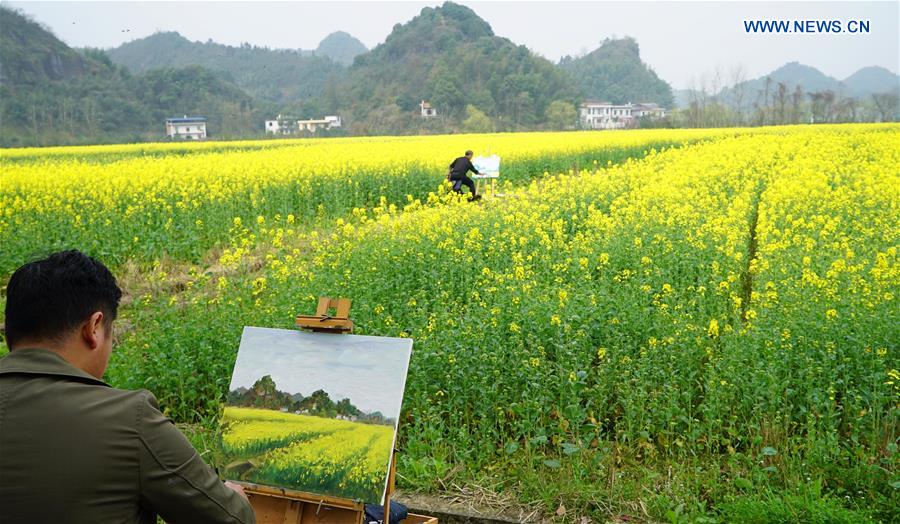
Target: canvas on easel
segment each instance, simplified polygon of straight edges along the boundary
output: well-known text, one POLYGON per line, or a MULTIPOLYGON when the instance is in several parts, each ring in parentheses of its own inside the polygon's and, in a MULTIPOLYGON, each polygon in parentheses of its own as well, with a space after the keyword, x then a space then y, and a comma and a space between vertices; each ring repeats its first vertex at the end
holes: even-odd
POLYGON ((496 181, 500 176, 500 167, 501 159, 498 155, 494 154, 489 156, 481 156, 473 158, 472 162, 479 174, 475 174, 471 177, 475 180, 477 191, 481 194, 485 194, 490 186, 490 194, 496 196, 495 185, 496 181), (478 189, 483 181, 484 189, 478 189))
POLYGON ((235 480, 346 499, 383 503, 386 490, 412 345, 411 339, 308 332, 278 329, 245 327, 224 411, 221 450, 226 463, 225 476, 235 480))

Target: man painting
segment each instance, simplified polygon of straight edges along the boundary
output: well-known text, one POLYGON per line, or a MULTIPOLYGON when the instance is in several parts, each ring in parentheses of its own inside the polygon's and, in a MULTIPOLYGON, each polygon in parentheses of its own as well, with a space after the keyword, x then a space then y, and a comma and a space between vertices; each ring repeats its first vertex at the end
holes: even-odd
POLYGON ((4 522, 89 522, 156 523, 157 514, 170 523, 255 523, 254 512, 239 485, 221 482, 174 424, 159 411, 156 399, 148 390, 126 391, 113 388, 101 380, 112 352, 113 325, 122 293, 113 275, 103 264, 79 252, 68 250, 19 267, 8 281, 5 315, 5 334, 10 353, 0 361, 0 514, 4 522))
POLYGON ((460 193, 461 185, 465 185, 469 188, 471 195, 468 201, 474 201, 480 199, 480 195, 476 195, 476 189, 474 181, 466 174, 470 171, 476 174, 480 173, 474 166, 471 161, 474 153, 470 150, 466 150, 465 155, 454 160, 449 166, 450 171, 447 179, 454 183, 454 190, 460 193))

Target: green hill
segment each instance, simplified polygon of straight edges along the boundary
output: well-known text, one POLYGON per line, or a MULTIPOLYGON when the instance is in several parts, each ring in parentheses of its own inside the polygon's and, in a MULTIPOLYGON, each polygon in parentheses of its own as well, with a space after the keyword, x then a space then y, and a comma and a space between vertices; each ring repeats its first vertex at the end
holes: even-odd
MULTIPOLYGON (((764 104, 766 99, 770 99, 780 83, 786 85, 786 92, 791 93, 799 86, 804 93, 826 91, 843 92, 843 86, 840 81, 823 73, 816 68, 795 62, 790 62, 762 77, 746 81, 737 87, 743 91, 743 106, 748 109, 758 105, 764 104)), ((731 101, 737 89, 733 86, 722 91, 721 99, 731 101)))
POLYGON ((315 52, 316 55, 330 58, 336 62, 346 66, 352 64, 355 57, 368 51, 365 45, 353 36, 343 31, 337 31, 326 36, 319 44, 315 52))
POLYGON ((761 77, 745 81, 737 85, 725 88, 718 94, 718 98, 733 107, 737 106, 736 99, 740 98, 742 109, 749 110, 765 104, 766 100, 770 100, 776 95, 780 84, 784 84, 786 93, 794 93, 797 88, 808 98, 811 93, 831 91, 840 97, 848 97, 863 101, 874 94, 891 93, 900 93, 900 77, 883 68, 874 66, 862 68, 842 81, 827 75, 814 67, 794 62, 790 62, 761 77))
MULTIPOLYGON (((113 62, 127 68, 133 73, 140 73, 155 69, 200 66, 216 72, 257 98, 281 103, 298 101, 321 94, 330 78, 340 74, 343 68, 339 63, 325 56, 316 56, 313 51, 291 50, 274 50, 247 44, 237 47, 210 42, 192 42, 176 32, 162 32, 129 42, 107 52, 113 62)), ((347 49, 348 41, 339 36, 331 39, 327 38, 326 49, 343 59, 352 55, 355 51, 347 49)))
POLYGON ((565 57, 560 61, 560 65, 577 83, 584 97, 591 99, 597 99, 619 104, 630 102, 654 102, 664 107, 673 107, 673 94, 670 85, 658 77, 654 71, 641 61, 638 43, 632 38, 627 37, 622 39, 605 39, 600 47, 585 56, 577 58, 565 57))
POLYGON ((261 116, 255 112, 253 99, 237 87, 206 69, 197 66, 179 69, 163 69, 135 76, 112 63, 101 50, 76 51, 68 47, 50 32, 16 11, 0 6, 0 70, 3 74, 0 89, 0 146, 10 146, 139 141, 164 138, 164 121, 166 117, 188 114, 209 116, 208 128, 211 136, 241 136, 253 133, 261 116))
POLYGON ((102 68, 67 46, 42 26, 17 11, 0 6, 0 85, 36 85, 49 81, 65 80, 86 74, 99 72, 102 68))
POLYGON ((875 66, 871 66, 860 69, 845 79, 843 83, 848 92, 854 96, 859 97, 863 97, 880 93, 895 93, 900 92, 900 76, 897 75, 882 67, 875 66))
POLYGON ((321 101, 323 111, 339 107, 350 123, 352 132, 363 134, 395 131, 420 132, 431 130, 451 131, 459 128, 469 105, 487 114, 497 130, 532 128, 545 120, 545 108, 555 99, 576 100, 576 91, 563 72, 550 62, 534 55, 524 46, 518 46, 507 39, 495 35, 489 24, 467 7, 447 2, 438 8, 426 7, 408 23, 395 25, 385 42, 368 53, 358 56, 338 89, 321 101), (430 102, 437 110, 439 118, 426 120, 421 118, 418 105, 423 100, 430 102))

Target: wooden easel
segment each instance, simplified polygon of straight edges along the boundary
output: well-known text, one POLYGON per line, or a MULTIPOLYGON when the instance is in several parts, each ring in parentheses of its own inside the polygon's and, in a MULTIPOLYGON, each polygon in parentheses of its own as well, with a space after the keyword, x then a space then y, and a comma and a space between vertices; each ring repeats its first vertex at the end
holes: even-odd
MULTIPOLYGON (((258 524, 365 524, 365 505, 364 501, 322 495, 267 486, 244 482, 238 482, 244 489, 256 514, 258 524)), ((352 300, 345 298, 320 297, 315 315, 298 315, 295 320, 297 327, 321 333, 348 334, 353 332, 353 322, 348 318, 352 300)), ((390 465, 384 500, 384 524, 390 524, 390 501, 395 485, 396 450, 392 450, 390 465)), ((438 518, 410 513, 407 518, 397 524, 438 524, 438 518)))
POLYGON ((477 194, 496 196, 495 183, 499 176, 500 175, 471 175, 475 182, 477 194), (491 191, 487 191, 489 187, 491 191))
POLYGON ((349 318, 349 311, 352 303, 350 299, 344 298, 333 299, 328 297, 320 297, 316 312, 314 316, 302 315, 298 315, 295 322, 298 327, 316 332, 333 333, 341 334, 352 333, 353 329, 353 323, 349 318), (332 308, 335 312, 333 315, 328 314, 332 308))

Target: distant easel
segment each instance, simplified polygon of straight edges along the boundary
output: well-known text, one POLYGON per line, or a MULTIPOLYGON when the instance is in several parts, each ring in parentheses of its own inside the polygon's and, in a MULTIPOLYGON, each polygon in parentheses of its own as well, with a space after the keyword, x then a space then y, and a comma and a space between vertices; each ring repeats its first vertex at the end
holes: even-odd
MULTIPOLYGON (((365 501, 316 494, 243 482, 237 482, 243 486, 257 517, 257 523, 300 524, 365 524, 365 501)), ((345 298, 320 297, 315 315, 298 315, 294 321, 299 328, 321 333, 350 334, 353 330, 353 322, 348 318, 352 300, 345 298)), ((396 450, 392 450, 389 472, 384 497, 384 524, 390 524, 390 500, 395 488, 396 450)), ((438 518, 420 515, 409 514, 407 518, 395 524, 438 524, 438 518)))
POLYGON ((479 173, 472 176, 475 181, 476 187, 476 192, 480 194, 488 194, 488 187, 490 187, 490 195, 496 196, 495 182, 500 176, 500 164, 501 160, 499 156, 495 154, 485 157, 475 157, 472 161, 479 173))

